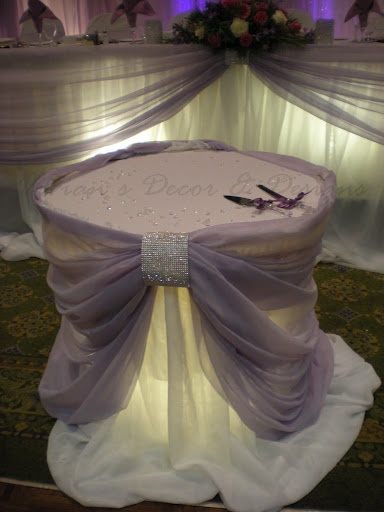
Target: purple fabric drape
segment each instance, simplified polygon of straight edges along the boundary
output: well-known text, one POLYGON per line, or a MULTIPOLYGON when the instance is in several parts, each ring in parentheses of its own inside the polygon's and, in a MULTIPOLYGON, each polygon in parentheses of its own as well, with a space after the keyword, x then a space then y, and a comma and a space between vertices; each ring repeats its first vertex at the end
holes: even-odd
MULTIPOLYGON (((384 113, 384 104, 371 97, 365 82, 358 78, 359 71, 330 67, 315 56, 311 62, 305 59, 296 59, 288 55, 276 55, 272 54, 256 56, 251 54, 249 60, 250 69, 260 80, 279 96, 283 97, 288 101, 321 119, 343 129, 360 136, 366 137, 380 144, 384 141, 381 117, 379 123, 375 123, 372 116, 369 123, 353 113, 347 111, 344 104, 353 102, 357 109, 366 101, 373 113, 384 113), (330 106, 329 98, 324 93, 332 82, 332 100, 334 104, 330 106), (358 86, 353 92, 349 89, 349 85, 353 80, 358 86)), ((379 75, 373 73, 376 79, 379 75)), ((382 76, 378 79, 382 82, 382 76)))
MULTIPOLYGON (((192 45, 131 45, 128 56, 125 45, 108 45, 104 48, 74 47, 63 48, 58 60, 56 54, 45 52, 43 62, 40 51, 31 49, 19 52, 15 49, 2 53, 2 67, 8 71, 0 77, 0 107, 2 115, 0 122, 0 160, 3 165, 56 163, 85 158, 101 148, 118 143, 172 117, 227 70, 223 54, 213 54, 210 50, 192 45), (28 81, 22 80, 25 69, 29 70, 28 81), (120 83, 119 89, 114 85, 120 83)), ((352 44, 327 50, 318 45, 264 56, 250 56, 250 67, 258 79, 279 96, 328 123, 382 145, 384 134, 382 119, 384 108, 380 53, 371 46, 355 50, 352 44), (358 59, 364 59, 365 69, 360 71, 358 59)), ((226 105, 219 96, 214 112, 226 105)), ((246 113, 247 123, 252 114, 246 113)), ((228 134, 232 125, 228 122, 228 134)))
MULTIPOLYGON (((289 223, 279 221, 253 222, 215 226, 190 233, 189 251, 190 295, 200 313, 207 351, 215 372, 213 377, 206 368, 207 377, 215 387, 219 380, 218 392, 224 395, 246 425, 263 437, 276 439, 287 433, 299 430, 316 421, 327 392, 333 372, 333 352, 326 335, 320 330, 313 310, 317 295, 311 272, 334 198, 335 182, 333 173, 322 170, 324 180, 318 209, 315 214, 289 219, 289 223), (303 319, 286 330, 271 322, 266 312, 293 306, 304 309, 303 319), (240 253, 236 248, 245 244, 262 245, 267 241, 270 248, 268 255, 252 256, 240 253), (282 256, 281 246, 287 243, 292 249, 282 256)), ((87 423, 107 417, 127 406, 141 367, 155 294, 153 289, 144 285, 141 274, 141 236, 98 226, 62 215, 44 206, 41 195, 70 176, 89 172, 111 160, 165 149, 167 143, 156 145, 146 144, 132 147, 126 152, 98 156, 77 166, 71 166, 50 172, 38 181, 35 188, 35 199, 44 219, 45 250, 49 264, 48 282, 55 294, 57 307, 62 316, 62 323, 39 389, 43 405, 50 414, 68 423, 87 423)), ((268 154, 249 154, 267 160, 278 161, 278 157, 268 154)), ((302 161, 290 159, 291 169, 303 169, 302 161)), ((229 147, 212 142, 211 147, 231 151, 229 147)))
MULTIPOLYGON (((65 49, 58 60, 56 55, 46 56, 44 65, 55 67, 44 71, 39 58, 39 71, 33 78, 30 72, 28 82, 21 81, 16 85, 18 93, 13 89, 12 97, 17 97, 17 107, 24 111, 23 103, 28 110, 30 92, 34 84, 41 91, 40 82, 49 87, 37 97, 42 100, 41 109, 34 107, 40 120, 39 125, 48 136, 49 144, 43 144, 41 137, 36 145, 31 141, 36 135, 35 120, 28 116, 22 124, 15 116, 14 109, 10 110, 5 96, 0 97, 0 109, 4 104, 4 116, 0 124, 0 160, 2 164, 26 163, 58 163, 88 156, 91 152, 126 139, 170 118, 178 112, 198 94, 222 75, 227 69, 223 55, 217 57, 208 50, 190 45, 140 45, 130 47, 129 56, 124 45, 108 45, 91 65, 89 55, 81 54, 90 48, 69 48, 69 53, 65 49), (28 157, 20 146, 9 150, 7 146, 12 119, 28 138, 28 157), (83 94, 86 99, 77 112, 70 108, 60 109, 65 94, 76 102, 83 94), (57 89, 51 82, 56 81, 59 74, 62 78, 58 86, 64 92, 59 99, 57 89), (116 95, 114 85, 117 80, 125 81, 120 94, 116 95), (145 78, 136 89, 132 89, 130 84, 135 82, 136 76, 145 78), (100 94, 90 93, 91 84, 96 84, 100 94), (5 141, 1 136, 1 130, 6 126, 5 141), (54 94, 54 105, 47 105, 54 94), (41 111, 48 113, 41 122, 41 111), (109 129, 100 130, 101 125, 109 129), (5 116, 6 110, 11 119, 5 116), (103 77, 98 74, 102 69, 103 77)), ((24 62, 31 66, 31 55, 26 53, 24 62)), ((16 132, 12 132, 17 143, 21 141, 16 132)), ((11 67, 15 65, 13 56, 9 55, 11 67)))

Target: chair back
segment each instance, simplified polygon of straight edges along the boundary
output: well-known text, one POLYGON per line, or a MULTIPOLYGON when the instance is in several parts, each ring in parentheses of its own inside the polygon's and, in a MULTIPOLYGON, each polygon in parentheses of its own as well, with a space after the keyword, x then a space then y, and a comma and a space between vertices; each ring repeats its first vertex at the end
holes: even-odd
POLYGON ((384 41, 384 16, 374 13, 370 13, 368 19, 368 23, 367 27, 365 31, 366 37, 370 39, 375 40, 384 41))
POLYGON ((112 13, 108 12, 97 16, 91 19, 88 24, 87 29, 87 33, 91 34, 95 32, 101 33, 106 32, 110 38, 118 40, 122 38, 126 38, 130 36, 132 31, 129 26, 128 21, 125 15, 119 17, 112 25, 111 20, 112 13))

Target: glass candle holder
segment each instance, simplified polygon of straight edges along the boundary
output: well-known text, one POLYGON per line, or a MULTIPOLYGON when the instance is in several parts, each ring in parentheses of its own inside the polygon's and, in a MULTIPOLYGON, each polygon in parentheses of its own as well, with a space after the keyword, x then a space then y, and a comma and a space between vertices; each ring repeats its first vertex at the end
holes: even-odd
POLYGON ((145 39, 145 44, 161 44, 163 36, 162 24, 160 20, 147 20, 144 25, 145 39))
POLYGON ((316 36, 316 42, 320 44, 333 44, 334 40, 334 19, 318 19, 316 22, 315 34, 316 36))

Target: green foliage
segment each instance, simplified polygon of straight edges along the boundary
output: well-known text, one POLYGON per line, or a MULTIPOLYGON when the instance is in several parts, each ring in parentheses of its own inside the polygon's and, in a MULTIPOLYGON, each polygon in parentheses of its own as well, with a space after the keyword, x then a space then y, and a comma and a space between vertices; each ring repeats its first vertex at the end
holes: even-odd
POLYGON ((270 51, 275 49, 281 44, 290 44, 302 46, 313 41, 310 35, 302 33, 300 23, 296 20, 291 18, 272 1, 264 2, 252 0, 223 0, 219 3, 207 2, 204 10, 195 9, 180 23, 174 24, 172 42, 178 44, 201 44, 217 50, 230 49, 235 49, 241 52, 249 50, 257 50, 270 51))

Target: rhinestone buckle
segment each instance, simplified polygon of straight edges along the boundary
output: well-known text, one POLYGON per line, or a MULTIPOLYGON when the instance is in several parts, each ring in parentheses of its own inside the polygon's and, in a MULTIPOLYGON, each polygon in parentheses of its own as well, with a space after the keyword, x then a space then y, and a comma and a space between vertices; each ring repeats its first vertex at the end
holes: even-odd
POLYGON ((141 252, 142 275, 144 282, 147 286, 164 286, 185 287, 189 287, 188 248, 188 233, 154 232, 148 232, 143 235, 142 241, 141 252))

